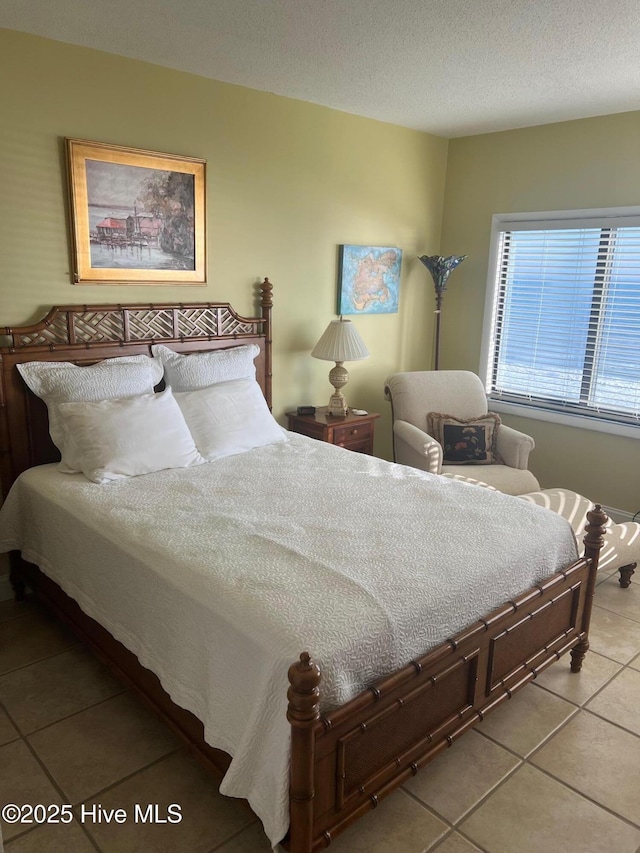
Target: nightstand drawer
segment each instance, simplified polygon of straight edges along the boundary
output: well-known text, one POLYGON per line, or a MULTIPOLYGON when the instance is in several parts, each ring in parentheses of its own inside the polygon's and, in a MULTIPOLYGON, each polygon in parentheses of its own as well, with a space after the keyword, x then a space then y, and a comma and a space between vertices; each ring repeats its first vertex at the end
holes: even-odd
POLYGON ((350 451, 368 454, 368 455, 372 455, 373 450, 372 445, 372 437, 367 438, 338 444, 338 445, 350 451))
POLYGON ((322 424, 311 421, 308 418, 304 419, 301 418, 289 426, 290 429, 303 435, 323 441, 325 440, 325 435, 326 427, 322 424))
POLYGON ((355 416, 350 413, 344 418, 334 417, 329 414, 326 407, 317 407, 314 415, 300 415, 296 412, 287 412, 288 428, 292 431, 353 451, 372 455, 374 440, 374 422, 380 416, 376 413, 369 413, 364 416, 355 416))
POLYGON ((363 441, 369 443, 373 432, 372 422, 367 422, 357 423, 334 428, 334 444, 351 448, 353 444, 363 441))

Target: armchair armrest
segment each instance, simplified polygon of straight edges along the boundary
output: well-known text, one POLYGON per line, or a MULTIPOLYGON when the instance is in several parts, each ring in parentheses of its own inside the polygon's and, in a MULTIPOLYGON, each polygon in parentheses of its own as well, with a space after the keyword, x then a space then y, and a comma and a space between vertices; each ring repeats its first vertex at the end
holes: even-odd
POLYGON ((496 450, 507 466, 527 471, 529 455, 536 445, 533 438, 504 424, 501 424, 498 431, 496 443, 496 450))
POLYGON ((442 449, 439 443, 427 433, 410 423, 400 420, 396 420, 393 426, 395 458, 396 462, 426 471, 435 474, 439 474, 442 466, 442 449))

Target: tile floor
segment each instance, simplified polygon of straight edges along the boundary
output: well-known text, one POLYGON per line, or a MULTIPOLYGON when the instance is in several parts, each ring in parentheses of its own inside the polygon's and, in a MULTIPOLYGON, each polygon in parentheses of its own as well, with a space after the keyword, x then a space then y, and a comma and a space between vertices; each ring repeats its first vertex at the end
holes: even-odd
MULTIPOLYGON (((615 576, 600 576, 589 651, 581 674, 570 675, 566 657, 499 709, 330 846, 337 853, 474 853, 638 853, 640 844, 640 581, 622 591, 615 576)), ((145 709, 35 601, 22 604, 0 602, 0 802, 59 804, 72 802, 77 819, 81 805, 134 812, 135 804, 159 804, 161 817, 170 803, 180 804, 183 820, 176 824, 82 822, 34 827, 2 824, 6 853, 204 853, 269 853, 259 822, 242 803, 219 796, 216 785, 160 721, 145 709)))

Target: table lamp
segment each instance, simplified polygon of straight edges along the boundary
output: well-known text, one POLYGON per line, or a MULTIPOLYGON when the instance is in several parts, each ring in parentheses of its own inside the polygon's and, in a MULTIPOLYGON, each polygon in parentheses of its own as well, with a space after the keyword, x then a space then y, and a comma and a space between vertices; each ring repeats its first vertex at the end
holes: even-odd
POLYGON ((329 401, 328 414, 338 417, 345 417, 348 412, 347 404, 341 390, 347 383, 349 376, 347 369, 343 366, 344 361, 363 360, 370 354, 352 322, 341 317, 331 322, 311 352, 312 357, 337 362, 329 373, 329 382, 335 389, 329 401))

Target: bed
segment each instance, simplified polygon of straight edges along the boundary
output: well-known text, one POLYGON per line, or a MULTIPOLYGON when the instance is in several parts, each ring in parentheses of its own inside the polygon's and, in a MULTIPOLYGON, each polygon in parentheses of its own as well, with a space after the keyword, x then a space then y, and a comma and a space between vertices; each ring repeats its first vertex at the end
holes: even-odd
POLYGON ((1 451, 3 492, 16 485, 4 506, 4 545, 12 548, 11 579, 18 598, 29 584, 185 739, 200 758, 224 776, 222 792, 247 797, 275 844, 289 827, 284 844, 294 853, 324 850, 338 834, 568 650, 573 671, 579 670, 588 647, 588 628, 605 517, 599 507, 590 513, 584 557, 578 559, 572 535, 564 520, 536 506, 290 434, 279 442, 185 471, 164 471, 100 487, 59 472, 48 431, 46 406, 24 384, 15 365, 35 361, 68 361, 87 366, 115 356, 146 355, 159 342, 180 354, 195 354, 256 344, 256 380, 271 405, 271 286, 267 279, 260 287, 260 316, 242 318, 227 304, 55 307, 40 324, 6 330, 13 343, 2 349, 1 451), (231 700, 246 709, 245 726, 236 731, 226 709, 214 707, 205 683, 213 678, 220 694, 239 679, 245 693, 231 700), (54 548, 56 533, 68 513, 78 538, 64 567, 54 548), (513 512, 517 538, 529 543, 512 558, 514 546, 492 520, 513 512), (141 595, 154 615, 142 632, 126 614, 127 601, 139 603, 141 595), (149 529, 168 529, 167 494, 180 496, 175 531, 150 541, 149 529), (136 516, 143 538, 115 525, 144 502, 148 512, 136 516), (323 514, 303 497, 329 488, 333 504, 323 514), (180 642, 160 652, 159 630, 168 620, 180 642), (182 680, 190 655, 204 671, 204 682, 182 680), (424 558, 417 550, 426 539, 434 569, 424 577, 416 568, 424 558), (471 529, 471 539, 450 535, 449 517, 471 529), (177 538, 183 529, 183 549, 172 557, 163 540, 177 538), (501 550, 490 585, 477 577, 501 550), (474 577, 473 610, 465 611, 461 598, 474 577), (210 595, 210 608, 199 621, 192 610, 210 595), (216 539, 198 541, 202 527, 214 528, 216 539), (99 592, 109 570, 108 592, 99 592), (211 610, 221 619, 211 628, 211 610), (217 593, 208 595, 213 574, 217 593))

